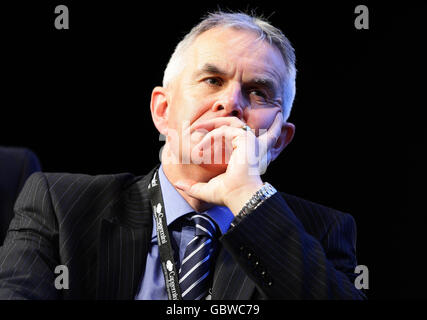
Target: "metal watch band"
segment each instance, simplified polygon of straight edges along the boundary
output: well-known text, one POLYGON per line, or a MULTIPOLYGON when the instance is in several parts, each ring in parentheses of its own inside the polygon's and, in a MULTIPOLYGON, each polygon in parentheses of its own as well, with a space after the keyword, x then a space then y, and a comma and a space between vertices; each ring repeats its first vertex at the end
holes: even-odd
POLYGON ((277 191, 272 185, 267 182, 265 182, 263 186, 257 191, 239 212, 238 216, 242 218, 249 214, 249 213, 253 211, 258 207, 266 200, 276 193, 277 191))

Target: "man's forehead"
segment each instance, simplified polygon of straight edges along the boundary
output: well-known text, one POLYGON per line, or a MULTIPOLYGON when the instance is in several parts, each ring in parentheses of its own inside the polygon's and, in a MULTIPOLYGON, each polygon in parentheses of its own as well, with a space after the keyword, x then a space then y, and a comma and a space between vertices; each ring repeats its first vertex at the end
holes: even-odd
POLYGON ((203 33, 196 39, 190 48, 189 57, 189 61, 195 72, 206 71, 213 71, 210 73, 215 73, 216 69, 228 72, 239 66, 244 68, 246 73, 267 74, 276 77, 282 78, 285 67, 283 59, 278 49, 263 40, 259 40, 256 34, 252 32, 241 30, 236 30, 229 28, 214 28, 203 33))

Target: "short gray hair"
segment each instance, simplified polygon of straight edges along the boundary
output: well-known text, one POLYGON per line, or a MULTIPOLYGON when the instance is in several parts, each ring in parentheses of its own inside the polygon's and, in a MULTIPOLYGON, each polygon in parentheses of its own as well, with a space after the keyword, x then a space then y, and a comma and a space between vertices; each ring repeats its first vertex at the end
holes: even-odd
POLYGON ((239 30, 245 30, 253 32, 259 35, 258 40, 266 40, 270 45, 274 45, 280 52, 287 68, 283 86, 283 105, 282 105, 284 121, 289 117, 295 95, 296 88, 295 84, 296 72, 295 64, 296 60, 294 50, 290 42, 284 34, 277 28, 273 26, 264 18, 253 16, 243 13, 226 12, 218 11, 219 12, 210 13, 197 25, 178 43, 170 59, 164 72, 163 82, 163 86, 166 87, 171 83, 173 78, 179 74, 184 69, 185 65, 183 59, 186 50, 200 34, 216 27, 233 28, 239 30))

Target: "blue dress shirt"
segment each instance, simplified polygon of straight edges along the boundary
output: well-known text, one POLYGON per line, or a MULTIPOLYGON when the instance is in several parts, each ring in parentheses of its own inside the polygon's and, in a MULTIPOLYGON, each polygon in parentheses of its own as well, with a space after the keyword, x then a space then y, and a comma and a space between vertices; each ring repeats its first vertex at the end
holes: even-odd
MULTIPOLYGON (((186 246, 190 240, 194 238, 195 228, 191 224, 188 214, 195 211, 178 192, 169 181, 165 175, 162 166, 159 167, 159 177, 164 204, 168 228, 171 235, 176 260, 179 270, 179 265, 183 258, 186 246)), ((146 268, 137 294, 135 299, 140 300, 168 300, 159 254, 157 235, 155 227, 154 215, 153 217, 153 227, 151 241, 146 262, 146 268)), ((210 216, 216 223, 219 227, 222 235, 227 231, 234 217, 233 213, 226 207, 220 206, 216 206, 203 213, 210 216)))

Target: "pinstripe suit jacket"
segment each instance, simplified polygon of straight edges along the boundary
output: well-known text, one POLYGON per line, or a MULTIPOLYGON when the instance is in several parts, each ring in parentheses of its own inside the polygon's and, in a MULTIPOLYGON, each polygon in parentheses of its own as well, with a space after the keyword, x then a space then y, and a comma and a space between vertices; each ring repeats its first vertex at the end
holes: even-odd
MULTIPOLYGON (((12 221, 4 244, 0 249, 0 299, 134 299, 143 274, 153 226, 151 207, 146 187, 151 174, 139 178, 129 174, 91 176, 75 174, 35 173, 28 180, 15 205, 15 216, 12 221), (57 265, 67 265, 69 272, 69 289, 56 290, 54 284, 56 275, 53 271, 57 265)), ((212 299, 355 299, 365 297, 354 285, 355 251, 355 223, 351 216, 289 195, 277 193, 227 233, 220 238, 222 246, 215 267, 212 299)))

